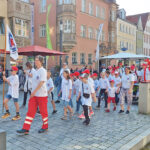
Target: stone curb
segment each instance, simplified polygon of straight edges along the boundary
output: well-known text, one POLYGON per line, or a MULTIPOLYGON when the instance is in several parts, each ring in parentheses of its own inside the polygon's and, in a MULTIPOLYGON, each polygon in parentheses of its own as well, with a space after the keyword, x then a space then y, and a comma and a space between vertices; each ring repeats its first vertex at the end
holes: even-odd
POLYGON ((144 132, 140 134, 140 135, 133 139, 128 143, 121 147, 119 150, 139 150, 143 148, 145 146, 150 142, 150 129, 149 129, 144 132))
POLYGON ((5 131, 0 129, 0 150, 6 150, 6 132, 5 131))

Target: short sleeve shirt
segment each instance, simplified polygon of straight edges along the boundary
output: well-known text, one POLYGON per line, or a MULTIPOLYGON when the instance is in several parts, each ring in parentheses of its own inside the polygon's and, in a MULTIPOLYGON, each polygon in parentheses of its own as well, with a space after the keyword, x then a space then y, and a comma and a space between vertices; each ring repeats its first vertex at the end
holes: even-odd
POLYGON ((52 92, 54 89, 54 84, 52 78, 49 78, 47 81, 46 85, 47 87, 47 91, 48 91, 52 88, 53 88, 52 92))
POLYGON ((119 77, 115 78, 114 77, 115 85, 116 86, 121 83, 121 78, 119 77))
POLYGON ((107 78, 102 79, 104 78, 100 78, 99 81, 99 87, 102 89, 107 89, 109 86, 109 82, 107 78))
POLYGON ((108 96, 111 97, 115 97, 115 94, 118 88, 116 87, 109 87, 108 90, 108 96))
POLYGON ((131 86, 131 82, 134 82, 134 78, 132 74, 127 74, 129 75, 123 74, 121 81, 122 83, 122 88, 127 89, 129 89, 131 86))
POLYGON ((37 97, 46 97, 47 95, 47 89, 46 85, 47 79, 47 71, 42 67, 38 69, 39 70, 34 71, 32 81, 32 92, 36 89, 41 81, 45 82, 44 83, 40 89, 39 89, 35 95, 37 97))

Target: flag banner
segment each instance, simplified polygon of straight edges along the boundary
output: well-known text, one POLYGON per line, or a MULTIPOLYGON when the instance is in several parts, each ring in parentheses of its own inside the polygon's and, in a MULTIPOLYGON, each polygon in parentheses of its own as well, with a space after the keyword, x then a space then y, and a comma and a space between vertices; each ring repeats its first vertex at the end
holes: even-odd
POLYGON ((99 45, 100 43, 100 39, 102 32, 103 28, 103 24, 100 24, 99 29, 98 39, 97 43, 96 54, 96 60, 98 61, 100 56, 99 55, 100 49, 99 45))
POLYGON ((10 53, 10 57, 14 59, 15 60, 19 59, 18 58, 18 52, 17 45, 14 38, 12 33, 8 25, 7 25, 6 29, 7 27, 6 36, 6 51, 9 51, 10 53))

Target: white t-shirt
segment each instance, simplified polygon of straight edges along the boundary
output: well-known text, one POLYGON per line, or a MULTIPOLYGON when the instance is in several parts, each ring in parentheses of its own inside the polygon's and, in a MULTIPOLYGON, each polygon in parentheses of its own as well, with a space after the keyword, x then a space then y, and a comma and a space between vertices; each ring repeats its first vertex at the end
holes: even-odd
POLYGON ((111 85, 108 89, 108 96, 111 97, 115 97, 115 93, 117 92, 118 87, 111 87, 111 85))
POLYGON ((135 72, 132 73, 134 80, 134 82, 137 82, 137 76, 135 72))
POLYGON ((79 90, 80 84, 82 84, 81 80, 77 79, 74 83, 74 87, 76 91, 76 98, 79 94, 79 90))
POLYGON ((122 83, 122 88, 127 89, 129 89, 131 85, 131 82, 134 82, 134 78, 132 74, 127 74, 129 75, 123 74, 121 81, 122 83))
POLYGON ((110 73, 109 77, 109 81, 110 81, 115 79, 115 75, 112 76, 110 73))
POLYGON ((51 77, 47 80, 46 84, 47 88, 47 92, 48 91, 52 88, 53 88, 52 91, 54 90, 54 86, 52 78, 51 77))
POLYGON ((80 86, 79 90, 81 93, 81 99, 82 105, 84 105, 91 106, 92 102, 92 98, 91 94, 94 93, 95 93, 95 91, 93 87, 89 82, 89 80, 87 84, 84 83, 80 84, 80 86), (83 95, 83 90, 85 94, 86 93, 91 95, 90 96, 89 98, 85 98, 83 95), (83 88, 82 86, 83 84, 83 88))
MULTIPOLYGON (((146 80, 150 80, 150 72, 148 68, 146 70, 146 80)), ((142 81, 144 81, 144 71, 143 68, 140 72, 140 76, 142 77, 142 81)))
POLYGON ((9 80, 10 84, 8 88, 8 93, 7 94, 12 96, 12 98, 19 98, 19 80, 18 75, 12 75, 7 78, 9 80))
POLYGON ((27 83, 28 85, 28 90, 30 90, 31 92, 32 88, 32 77, 31 77, 27 74, 32 74, 33 75, 35 71, 35 69, 33 67, 31 70, 27 70, 26 77, 26 81, 24 87, 24 91, 27 92, 27 83))
POLYGON ((103 79, 104 78, 100 78, 99 81, 99 87, 102 89, 107 89, 109 86, 109 82, 107 78, 103 79))
POLYGON ((94 89, 94 80, 90 77, 89 76, 88 81, 93 87, 94 89))
POLYGON ((47 89, 46 85, 47 79, 47 71, 42 67, 38 69, 39 70, 34 71, 32 81, 32 92, 35 90, 41 81, 44 81, 44 83, 40 89, 39 89, 35 95, 37 97, 44 97, 48 96, 47 93, 47 89))
POLYGON ((63 78, 61 86, 62 96, 62 100, 68 101, 69 103, 68 95, 69 97, 69 91, 72 90, 72 83, 71 79, 67 80, 64 78, 63 78))
POLYGON ((116 86, 121 83, 121 78, 119 76, 114 78, 115 83, 115 87, 116 86))
POLYGON ((94 79, 94 88, 96 91, 99 86, 99 82, 97 78, 95 81, 94 79))

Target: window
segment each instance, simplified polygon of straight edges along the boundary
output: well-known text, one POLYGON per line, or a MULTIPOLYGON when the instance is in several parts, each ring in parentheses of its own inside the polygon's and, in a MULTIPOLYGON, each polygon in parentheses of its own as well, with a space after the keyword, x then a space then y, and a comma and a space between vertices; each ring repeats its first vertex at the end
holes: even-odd
POLYGON ((63 0, 59 0, 59 5, 62 5, 63 4, 63 0))
POLYGON ((85 64, 85 55, 86 54, 82 53, 80 55, 80 64, 85 64))
POLYGON ((40 9, 41 14, 42 13, 46 12, 46 0, 41 0, 40 9))
POLYGON ((103 30, 100 38, 100 39, 103 43, 105 40, 105 32, 103 30))
POLYGON ((88 37, 89 39, 93 39, 93 30, 94 29, 90 28, 88 30, 88 37))
POLYGON ((83 24, 81 27, 81 37, 86 37, 86 28, 83 24))
POLYGON ((113 23, 116 19, 116 15, 115 11, 111 11, 111 21, 113 21, 113 23))
POLYGON ((82 12, 86 12, 86 0, 82 0, 82 6, 81 10, 82 12))
POLYGON ((92 64, 92 54, 88 54, 88 64, 92 64))
POLYGON ((92 15, 93 15, 93 3, 91 1, 89 4, 89 14, 92 15))
POLYGON ((120 23, 120 31, 122 31, 122 25, 120 23))
POLYGON ((128 33, 128 27, 126 27, 126 33, 128 33))
POLYGON ((77 64, 77 53, 72 53, 72 64, 77 64))
POLYGON ((28 27, 29 23, 25 20, 19 19, 20 18, 15 18, 15 34, 16 36, 29 37, 29 32, 28 27))
POLYGON ((0 18, 0 34, 5 34, 4 21, 4 19, 2 18, 0 18))
POLYGON ((104 19, 105 19, 105 8, 102 8, 101 11, 101 18, 104 19))
POLYGON ((44 24, 45 25, 40 25, 40 37, 46 37, 46 25, 44 24))
POLYGON ((71 33, 71 20, 65 20, 64 23, 64 33, 71 33))
POLYGON ((64 4, 71 4, 71 0, 64 0, 64 4))
POLYGON ((76 26, 75 21, 72 21, 72 33, 76 33, 76 26))
POLYGON ((96 6, 96 17, 98 17, 99 19, 100 15, 100 10, 99 6, 96 6))
POLYGON ((113 44, 115 41, 115 34, 113 30, 111 36, 112 40, 111 40, 113 44))

